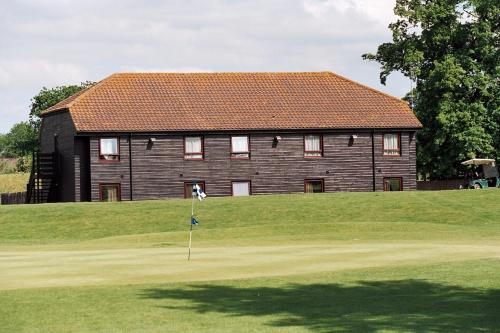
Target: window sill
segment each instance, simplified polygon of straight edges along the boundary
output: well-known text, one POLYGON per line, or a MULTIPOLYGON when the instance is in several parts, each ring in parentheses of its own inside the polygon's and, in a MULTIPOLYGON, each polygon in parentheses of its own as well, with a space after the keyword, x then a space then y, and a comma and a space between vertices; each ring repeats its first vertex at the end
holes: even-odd
POLYGON ((111 160, 99 159, 99 163, 104 164, 113 164, 120 163, 121 161, 120 159, 116 160, 111 160))

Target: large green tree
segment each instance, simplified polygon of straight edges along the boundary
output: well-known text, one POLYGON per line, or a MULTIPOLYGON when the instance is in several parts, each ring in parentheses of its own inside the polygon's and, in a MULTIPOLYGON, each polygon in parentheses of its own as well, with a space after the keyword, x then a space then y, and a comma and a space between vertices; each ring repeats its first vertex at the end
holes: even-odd
POLYGON ((15 124, 7 134, 3 136, 1 142, 2 150, 1 154, 5 157, 19 157, 31 154, 31 153, 37 144, 37 137, 36 130, 27 122, 21 122, 16 124, 15 124))
POLYGON ((389 25, 393 38, 392 42, 381 44, 375 54, 364 54, 363 58, 381 63, 380 81, 385 84, 387 78, 393 71, 399 71, 416 83, 413 93, 413 103, 414 110, 424 127, 417 136, 418 151, 417 156, 419 172, 432 178, 454 177, 461 169, 460 162, 466 159, 476 157, 492 157, 498 160, 500 156, 500 65, 499 50, 500 0, 397 0, 394 12, 399 17, 397 21, 389 25))
POLYGON ((95 84, 94 82, 87 81, 77 85, 58 86, 53 88, 49 88, 43 87, 39 93, 31 99, 31 108, 29 116, 30 123, 37 131, 41 122, 40 117, 40 113, 45 110, 54 105, 76 93, 91 86, 95 84))

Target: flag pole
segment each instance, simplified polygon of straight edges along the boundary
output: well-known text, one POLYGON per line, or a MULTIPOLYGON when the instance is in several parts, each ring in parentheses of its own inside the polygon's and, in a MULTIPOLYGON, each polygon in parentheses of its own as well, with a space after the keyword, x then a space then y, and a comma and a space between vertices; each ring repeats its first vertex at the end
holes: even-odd
POLYGON ((194 199, 193 190, 192 193, 192 206, 190 222, 189 240, 188 251, 188 261, 190 260, 191 250, 192 239, 192 235, 193 225, 192 220, 194 216, 194 199))

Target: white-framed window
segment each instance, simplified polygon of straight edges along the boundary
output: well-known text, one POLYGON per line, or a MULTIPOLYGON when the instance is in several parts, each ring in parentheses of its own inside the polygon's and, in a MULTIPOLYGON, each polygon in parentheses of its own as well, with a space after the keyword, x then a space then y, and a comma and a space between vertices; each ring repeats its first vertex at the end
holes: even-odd
POLYGON ((322 157, 323 155, 323 143, 322 136, 320 135, 315 135, 309 134, 311 135, 305 135, 304 138, 304 157, 322 157))
POLYGON ((396 133, 385 133, 383 136, 383 155, 388 156, 397 156, 401 155, 400 138, 400 134, 396 133))
POLYGON ((250 158, 249 137, 250 136, 231 136, 231 158, 238 159, 248 159, 250 158))
POLYGON ((251 185, 250 181, 233 181, 232 184, 232 195, 235 196, 249 196, 251 193, 251 185))
POLYGON ((99 141, 99 156, 101 160, 106 161, 118 161, 119 159, 120 154, 119 149, 119 138, 115 137, 111 138, 100 138, 99 141))
POLYGON ((203 137, 199 136, 188 136, 184 137, 184 158, 187 159, 202 159, 205 157, 203 156, 204 148, 203 146, 204 142, 203 137))

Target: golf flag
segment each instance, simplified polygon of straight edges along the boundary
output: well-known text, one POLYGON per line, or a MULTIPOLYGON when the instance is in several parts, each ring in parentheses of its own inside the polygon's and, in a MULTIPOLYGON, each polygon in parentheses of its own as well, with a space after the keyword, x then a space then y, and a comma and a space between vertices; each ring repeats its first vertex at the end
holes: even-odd
POLYGON ((195 217, 191 217, 191 224, 194 225, 198 225, 199 223, 196 219, 195 217))
POLYGON ((193 196, 196 196, 201 202, 206 196, 206 195, 198 184, 194 184, 193 187, 193 196))

